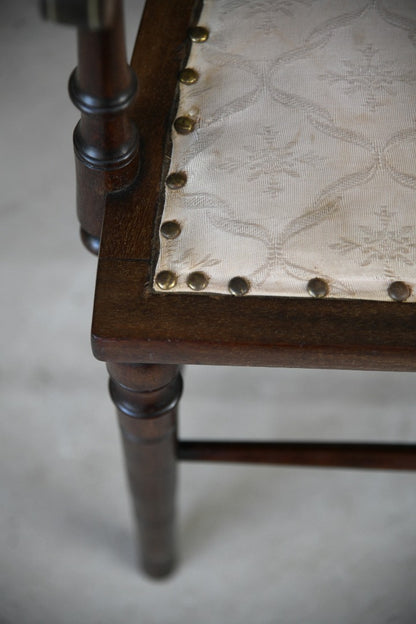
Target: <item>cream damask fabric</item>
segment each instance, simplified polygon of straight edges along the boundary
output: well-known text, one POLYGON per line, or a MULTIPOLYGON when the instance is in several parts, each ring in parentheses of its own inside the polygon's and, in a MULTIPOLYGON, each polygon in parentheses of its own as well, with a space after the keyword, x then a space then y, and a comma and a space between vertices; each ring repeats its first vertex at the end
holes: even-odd
POLYGON ((306 285, 311 278, 320 277, 328 283, 330 297, 389 300, 387 289, 393 280, 405 281, 413 291, 408 301, 416 301, 416 1, 408 0, 205 0, 199 23, 210 31, 206 42, 193 44, 187 66, 196 70, 199 79, 193 84, 181 84, 178 115, 193 119, 196 128, 186 136, 172 130, 173 148, 170 171, 186 173, 186 185, 176 189, 167 188, 162 222, 175 222, 179 234, 172 238, 160 237, 160 255, 155 272, 172 271, 171 292, 190 292, 188 275, 202 271, 208 282, 203 292, 227 294, 229 281, 239 275, 251 285, 248 295, 309 296, 306 285))

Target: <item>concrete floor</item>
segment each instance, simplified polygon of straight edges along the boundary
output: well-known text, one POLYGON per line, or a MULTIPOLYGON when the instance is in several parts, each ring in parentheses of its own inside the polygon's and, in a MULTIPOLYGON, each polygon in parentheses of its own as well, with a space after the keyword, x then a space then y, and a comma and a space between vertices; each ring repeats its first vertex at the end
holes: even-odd
MULTIPOLYGON (((181 560, 176 574, 164 582, 154 582, 136 573, 132 526, 116 423, 106 391, 106 376, 103 365, 93 360, 89 348, 89 330, 96 260, 79 245, 74 207, 74 183, 71 132, 78 116, 66 96, 66 80, 75 62, 75 35, 70 29, 44 24, 38 19, 35 2, 4 0, 0 6, 1 78, 1 296, 0 547, 0 624, 122 624, 133 621, 142 624, 216 623, 297 624, 413 624, 416 620, 416 478, 410 474, 195 465, 180 467, 179 517, 181 560)), ((181 410, 182 435, 227 437, 239 427, 240 436, 400 440, 416 440, 414 375, 404 374, 194 368, 186 370, 186 391, 181 410)), ((138 2, 128 2, 128 28, 131 47, 138 2)))

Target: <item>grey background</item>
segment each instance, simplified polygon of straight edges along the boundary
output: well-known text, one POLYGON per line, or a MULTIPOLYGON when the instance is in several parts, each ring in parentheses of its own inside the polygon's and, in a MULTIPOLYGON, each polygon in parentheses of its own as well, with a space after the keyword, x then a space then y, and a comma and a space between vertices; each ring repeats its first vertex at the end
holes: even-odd
MULTIPOLYGON (((404 474, 233 466, 186 465, 180 468, 179 515, 180 564, 175 575, 164 582, 152 582, 136 572, 132 527, 116 424, 111 403, 107 397, 105 369, 89 353, 89 333, 96 260, 83 250, 78 240, 74 203, 74 182, 71 133, 78 116, 66 96, 66 81, 75 63, 75 35, 71 29, 41 23, 35 2, 4 0, 0 3, 1 153, 1 294, 0 577, 0 624, 157 623, 357 624, 413 624, 416 620, 416 491, 414 475, 404 474)), ((186 390, 181 409, 182 435, 264 437, 416 440, 414 376, 407 374, 340 372, 191 367, 186 371, 186 390)), ((130 50, 141 2, 127 3, 127 20, 130 50)))

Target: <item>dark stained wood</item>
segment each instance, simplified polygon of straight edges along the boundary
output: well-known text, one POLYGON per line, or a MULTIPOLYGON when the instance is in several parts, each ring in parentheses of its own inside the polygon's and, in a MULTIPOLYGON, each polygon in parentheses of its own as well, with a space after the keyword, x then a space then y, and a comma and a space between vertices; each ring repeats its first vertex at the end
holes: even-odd
POLYGON ((416 305, 398 303, 256 297, 244 297, 173 294, 163 295, 153 294, 149 287, 149 265, 147 261, 108 260, 100 260, 98 273, 92 335, 94 353, 99 359, 116 361, 229 365, 272 366, 315 368, 339 368, 381 370, 416 370, 416 305))
POLYGON ((108 368, 110 375, 110 394, 117 408, 129 482, 137 525, 139 544, 139 556, 144 570, 153 577, 166 576, 172 569, 175 561, 174 538, 174 522, 176 479, 176 409, 182 390, 182 380, 177 366, 131 365, 109 363, 108 368))
MULTIPOLYGON (((144 568, 151 576, 161 576, 171 571, 174 560, 174 497, 176 482, 176 460, 242 461, 291 464, 415 470, 415 445, 360 444, 203 442, 187 441, 176 442, 176 411, 182 388, 178 364, 211 364, 416 371, 416 305, 381 302, 252 297, 194 294, 155 294, 151 288, 151 275, 158 249, 158 226, 164 199, 164 183, 171 148, 169 135, 177 100, 177 77, 189 54, 188 28, 196 23, 202 2, 191 0, 152 0, 147 3, 131 63, 139 82, 139 97, 134 99, 136 81, 125 60, 120 0, 101 0, 103 15, 99 29, 85 28, 85 14, 78 18, 74 9, 64 21, 79 23, 79 64, 70 81, 70 95, 82 114, 74 136, 78 189, 78 207, 83 242, 91 249, 98 252, 104 212, 92 331, 92 344, 95 357, 109 362, 111 396, 117 407, 144 568), (137 127, 140 135, 142 163, 139 170, 137 127)), ((63 0, 55 0, 62 9, 63 0)))
POLYGON ((178 442, 177 455, 179 460, 194 461, 238 462, 249 463, 283 465, 371 469, 398 470, 412 471, 416 469, 416 445, 408 444, 333 443, 289 442, 242 442, 194 441, 188 440, 178 442))
POLYGON ((100 252, 102 258, 109 257, 131 259, 151 258, 157 243, 155 235, 155 216, 164 193, 163 175, 168 164, 169 146, 169 133, 175 109, 173 105, 177 96, 178 74, 185 62, 190 50, 190 42, 187 36, 188 28, 196 23, 199 15, 201 2, 193 0, 153 0, 146 4, 131 62, 138 79, 139 93, 132 108, 132 116, 139 130, 141 149, 143 156, 139 178, 131 191, 108 198, 106 211, 108 235, 102 241, 100 252))
MULTIPOLYGON (((121 0, 113 0, 114 10, 112 26, 97 31, 85 28, 78 28, 78 66, 70 78, 69 90, 72 101, 81 112, 81 119, 74 132, 74 147, 76 162, 77 186, 77 211, 82 230, 93 239, 100 239, 106 197, 110 193, 128 187, 137 175, 139 166, 139 142, 137 128, 128 114, 136 94, 137 82, 134 72, 128 67, 126 59, 122 5, 121 0)), ((96 242, 88 247, 92 252, 97 247, 96 242)), ((89 241, 84 234, 83 241, 89 241)))
POLYGON ((84 0, 40 0, 39 4, 42 15, 45 19, 75 26, 97 30, 110 27, 114 20, 114 13, 116 8, 116 4, 115 0, 96 0, 93 12, 89 11, 88 1, 84 0))
POLYGON ((127 65, 125 48, 122 0, 101 0, 96 2, 93 21, 85 0, 70 2, 60 0, 40 3, 44 14, 50 19, 76 25, 78 29, 78 65, 70 77, 69 92, 74 105, 81 111, 81 118, 74 132, 74 145, 77 186, 77 211, 81 229, 81 238, 86 247, 94 253, 98 253, 105 205, 108 194, 129 187, 137 175, 139 168, 139 140, 136 126, 129 113, 137 91, 137 81, 133 70, 127 65))

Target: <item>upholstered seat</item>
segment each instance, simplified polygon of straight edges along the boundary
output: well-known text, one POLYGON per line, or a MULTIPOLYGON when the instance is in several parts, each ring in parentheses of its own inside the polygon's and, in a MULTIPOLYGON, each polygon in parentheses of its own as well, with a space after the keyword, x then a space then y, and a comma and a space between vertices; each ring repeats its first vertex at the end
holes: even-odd
POLYGON ((239 277, 240 294, 307 297, 315 293, 307 285, 311 279, 320 278, 315 294, 341 298, 389 300, 388 290, 393 281, 402 281, 408 286, 401 298, 416 302, 416 3, 393 0, 265 0, 254 2, 239 0, 205 0, 186 69, 181 75, 179 101, 172 133, 173 146, 161 226, 160 253, 154 282, 156 291, 229 293, 232 278, 239 277))

